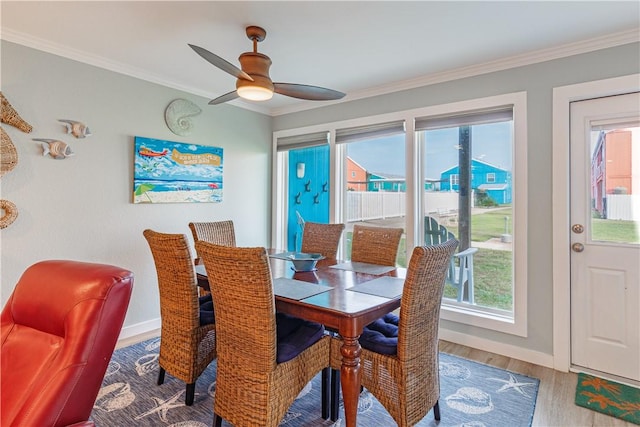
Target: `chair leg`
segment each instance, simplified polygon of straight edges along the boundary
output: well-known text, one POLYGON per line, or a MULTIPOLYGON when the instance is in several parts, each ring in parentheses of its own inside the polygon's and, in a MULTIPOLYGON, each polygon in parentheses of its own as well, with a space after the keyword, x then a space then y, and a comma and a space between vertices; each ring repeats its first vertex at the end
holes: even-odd
POLYGON ((334 422, 338 420, 339 410, 340 384, 340 370, 331 369, 331 414, 330 419, 334 422))
POLYGON ((165 369, 161 367, 160 367, 157 381, 157 385, 162 385, 164 381, 165 377, 165 369))
POLYGON ((195 389, 195 382, 193 383, 186 384, 186 390, 185 405, 188 406, 192 406, 194 401, 195 389))
POLYGON ((213 423, 213 427, 221 427, 222 425, 222 416, 221 418, 218 414, 214 413, 213 423))
POLYGON ((321 377, 322 379, 321 384, 322 406, 322 419, 329 419, 329 415, 331 402, 330 375, 330 368, 323 368, 321 377))
POLYGON ((440 416, 439 401, 436 401, 436 402, 433 408, 434 413, 434 417, 436 421, 440 421, 441 417, 440 416))

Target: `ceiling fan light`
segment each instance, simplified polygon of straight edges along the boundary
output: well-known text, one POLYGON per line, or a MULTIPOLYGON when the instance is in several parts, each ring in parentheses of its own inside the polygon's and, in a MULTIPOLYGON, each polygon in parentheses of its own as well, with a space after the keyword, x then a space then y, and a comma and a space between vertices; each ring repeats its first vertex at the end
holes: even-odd
POLYGON ((267 88, 262 87, 258 86, 246 85, 237 88, 237 94, 242 98, 253 101, 263 101, 271 99, 273 96, 273 91, 267 88))

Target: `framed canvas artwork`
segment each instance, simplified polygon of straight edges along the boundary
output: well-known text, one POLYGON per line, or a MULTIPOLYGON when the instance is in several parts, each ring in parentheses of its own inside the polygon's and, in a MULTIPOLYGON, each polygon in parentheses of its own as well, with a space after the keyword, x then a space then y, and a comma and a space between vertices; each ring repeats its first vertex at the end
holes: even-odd
POLYGON ((133 203, 217 203, 222 201, 223 181, 223 149, 218 147, 191 144, 146 138, 136 136, 134 144, 134 178, 133 203))

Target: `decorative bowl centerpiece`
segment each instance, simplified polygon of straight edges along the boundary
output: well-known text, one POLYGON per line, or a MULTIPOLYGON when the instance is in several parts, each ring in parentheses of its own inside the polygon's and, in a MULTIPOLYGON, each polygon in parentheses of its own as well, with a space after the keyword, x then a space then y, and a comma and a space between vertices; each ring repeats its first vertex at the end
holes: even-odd
POLYGON ((287 255, 287 259, 293 263, 293 267, 296 272, 307 272, 316 270, 316 265, 318 261, 325 258, 323 255, 315 253, 309 253, 295 252, 287 255))

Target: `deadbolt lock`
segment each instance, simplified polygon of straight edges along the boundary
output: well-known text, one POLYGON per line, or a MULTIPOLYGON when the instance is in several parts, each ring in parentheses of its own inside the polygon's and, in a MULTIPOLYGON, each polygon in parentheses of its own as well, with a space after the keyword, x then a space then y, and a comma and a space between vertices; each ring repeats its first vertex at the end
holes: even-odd
POLYGON ((572 226, 572 230, 573 232, 578 234, 583 233, 584 229, 583 225, 579 224, 575 224, 572 226))

